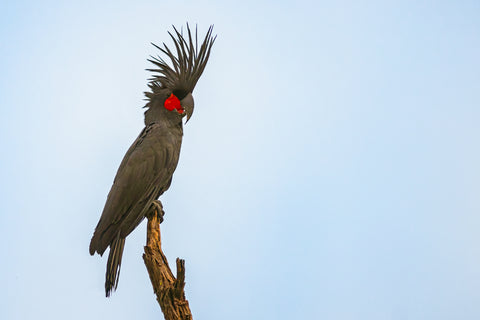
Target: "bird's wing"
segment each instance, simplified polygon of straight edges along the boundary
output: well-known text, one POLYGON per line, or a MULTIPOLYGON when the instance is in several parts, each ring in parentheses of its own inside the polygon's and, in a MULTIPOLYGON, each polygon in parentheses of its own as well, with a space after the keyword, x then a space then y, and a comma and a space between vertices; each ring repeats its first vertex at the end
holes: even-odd
POLYGON ((118 170, 112 187, 110 191, 101 217, 94 234, 90 247, 91 253, 96 251, 102 254, 118 233, 124 238, 143 220, 146 210, 156 198, 168 188, 174 171, 178 162, 181 141, 167 130, 163 129, 160 125, 154 124, 146 127, 128 150, 118 170))

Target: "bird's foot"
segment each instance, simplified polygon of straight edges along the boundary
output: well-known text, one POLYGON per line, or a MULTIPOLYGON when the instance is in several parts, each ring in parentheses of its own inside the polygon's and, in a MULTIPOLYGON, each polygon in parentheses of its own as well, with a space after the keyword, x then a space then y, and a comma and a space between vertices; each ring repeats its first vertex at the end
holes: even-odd
POLYGON ((152 203, 151 210, 149 214, 156 214, 159 220, 159 224, 163 222, 163 217, 165 214, 164 209, 163 211, 163 206, 160 200, 153 200, 152 203))

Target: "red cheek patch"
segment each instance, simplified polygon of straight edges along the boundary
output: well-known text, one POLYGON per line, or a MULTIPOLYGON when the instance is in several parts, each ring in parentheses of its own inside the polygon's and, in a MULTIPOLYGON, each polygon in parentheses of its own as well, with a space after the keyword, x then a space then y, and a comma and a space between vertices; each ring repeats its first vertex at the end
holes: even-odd
POLYGON ((164 103, 164 106, 167 110, 172 111, 175 109, 179 110, 183 110, 181 107, 180 100, 172 93, 169 98, 166 99, 164 103))

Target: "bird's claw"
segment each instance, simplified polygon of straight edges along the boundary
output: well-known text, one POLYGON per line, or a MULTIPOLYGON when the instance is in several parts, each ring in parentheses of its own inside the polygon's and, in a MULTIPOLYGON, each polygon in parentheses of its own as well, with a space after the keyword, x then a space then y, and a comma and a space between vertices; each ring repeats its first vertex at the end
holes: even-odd
POLYGON ((152 200, 152 205, 151 214, 156 214, 159 220, 159 223, 162 223, 164 219, 163 218, 164 214, 165 215, 164 209, 163 211, 163 206, 160 200, 154 200, 153 202, 152 200))

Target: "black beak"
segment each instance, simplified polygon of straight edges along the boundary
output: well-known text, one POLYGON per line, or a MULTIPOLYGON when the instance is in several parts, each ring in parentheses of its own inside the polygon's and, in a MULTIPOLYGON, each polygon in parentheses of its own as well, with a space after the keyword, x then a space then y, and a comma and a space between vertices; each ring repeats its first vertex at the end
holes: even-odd
POLYGON ((180 101, 180 103, 182 107, 185 111, 187 118, 185 123, 187 123, 192 115, 194 110, 194 101, 193 97, 191 93, 190 93, 180 101))

